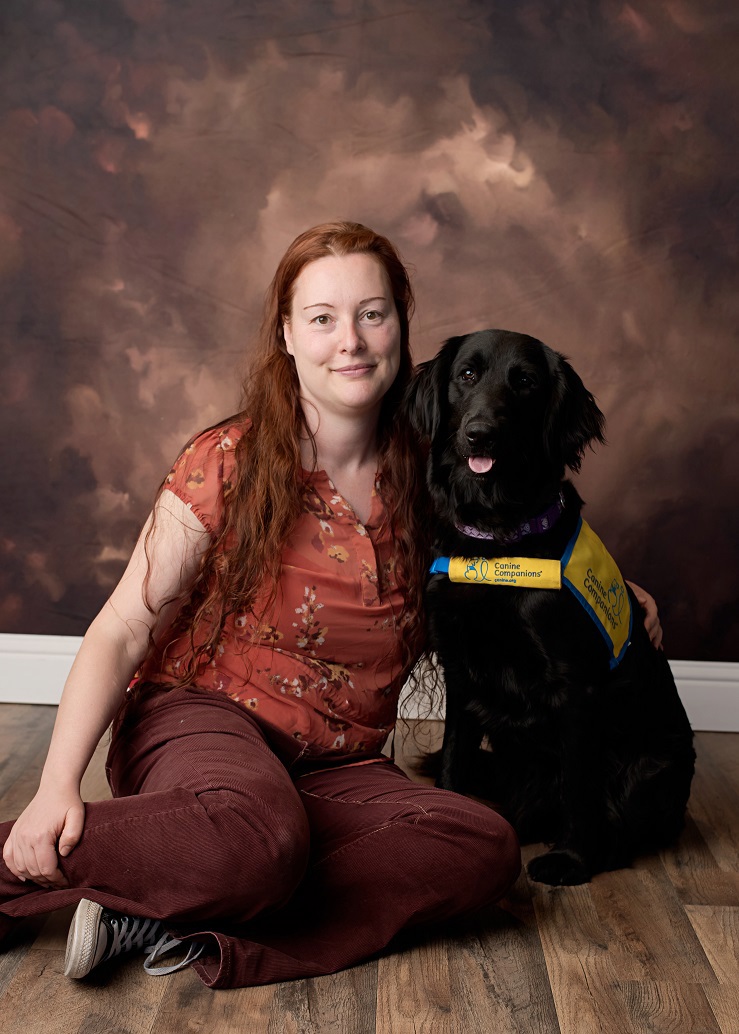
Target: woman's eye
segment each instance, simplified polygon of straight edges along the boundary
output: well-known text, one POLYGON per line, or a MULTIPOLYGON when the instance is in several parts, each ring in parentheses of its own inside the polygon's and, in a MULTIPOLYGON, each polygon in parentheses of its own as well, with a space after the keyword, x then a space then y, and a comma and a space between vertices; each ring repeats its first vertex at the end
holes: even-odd
POLYGON ((466 368, 462 370, 460 375, 462 380, 469 383, 475 383, 477 379, 476 372, 471 368, 466 368))
POLYGON ((365 313, 365 319, 369 321, 376 321, 382 318, 382 313, 376 310, 371 310, 365 313))
POLYGON ((312 322, 320 326, 325 326, 329 325, 330 321, 330 317, 326 314, 322 314, 315 317, 312 322))

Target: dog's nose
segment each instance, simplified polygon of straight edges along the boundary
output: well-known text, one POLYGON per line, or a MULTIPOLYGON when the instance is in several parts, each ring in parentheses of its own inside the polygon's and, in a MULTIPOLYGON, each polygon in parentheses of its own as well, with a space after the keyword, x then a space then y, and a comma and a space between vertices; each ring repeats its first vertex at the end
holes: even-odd
POLYGON ((471 447, 479 446, 490 440, 492 429, 488 423, 478 422, 470 422, 465 429, 465 436, 471 447))

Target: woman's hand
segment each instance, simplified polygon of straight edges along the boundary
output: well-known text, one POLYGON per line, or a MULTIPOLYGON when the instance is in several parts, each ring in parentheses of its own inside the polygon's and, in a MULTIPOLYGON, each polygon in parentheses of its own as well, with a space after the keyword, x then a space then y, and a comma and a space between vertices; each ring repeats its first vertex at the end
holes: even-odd
POLYGON ((661 649, 663 634, 656 602, 652 596, 633 582, 627 581, 644 613, 644 624, 652 644, 657 649, 661 649))
POLYGON ((79 792, 39 789, 36 795, 15 823, 3 849, 3 859, 10 872, 22 881, 31 880, 41 886, 49 888, 61 888, 69 885, 59 867, 59 857, 65 858, 80 840, 84 826, 85 810, 79 792))

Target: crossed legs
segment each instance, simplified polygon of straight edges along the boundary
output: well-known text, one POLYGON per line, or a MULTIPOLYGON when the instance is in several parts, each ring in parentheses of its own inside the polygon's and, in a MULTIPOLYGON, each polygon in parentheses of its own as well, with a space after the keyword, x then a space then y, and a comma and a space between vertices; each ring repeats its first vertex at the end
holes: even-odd
MULTIPOLYGON (((115 799, 87 805, 83 839, 60 866, 70 886, 52 891, 15 879, 0 860, 0 936, 18 918, 54 910, 87 898, 122 913, 164 919, 181 938, 203 940, 207 950, 194 967, 210 987, 243 986, 334 972, 382 950, 400 930, 415 924, 437 922, 498 899, 516 878, 521 864, 514 832, 495 812, 462 796, 415 784, 388 761, 314 772, 293 781, 244 707, 226 698, 196 690, 177 690, 147 703, 136 725, 117 734, 109 755, 109 776, 115 799)), ((0 823, 0 844, 6 838, 13 823, 0 823)))

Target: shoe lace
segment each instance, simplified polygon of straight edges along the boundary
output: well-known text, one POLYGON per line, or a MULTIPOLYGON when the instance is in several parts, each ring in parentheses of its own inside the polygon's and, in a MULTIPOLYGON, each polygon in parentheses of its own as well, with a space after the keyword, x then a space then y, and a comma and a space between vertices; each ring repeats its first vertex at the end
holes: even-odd
POLYGON ((141 949, 151 946, 160 937, 161 927, 161 921, 147 918, 124 916, 118 917, 111 917, 109 921, 112 934, 112 939, 106 954, 106 958, 111 958, 135 948, 141 949))
POLYGON ((165 932, 159 939, 145 960, 143 968, 150 975, 159 976, 173 973, 187 966, 198 958, 203 953, 205 946, 202 942, 191 941, 186 955, 183 959, 170 965, 160 966, 155 965, 163 956, 168 954, 182 945, 182 941, 169 935, 165 932))

